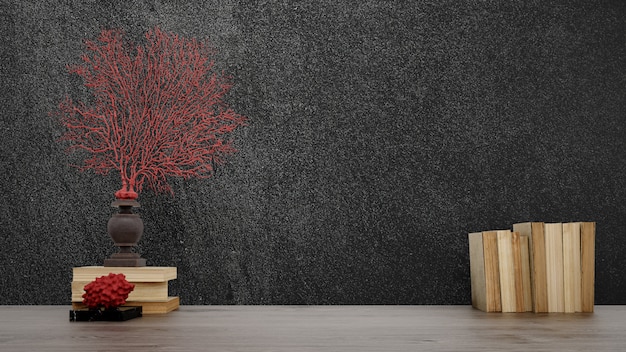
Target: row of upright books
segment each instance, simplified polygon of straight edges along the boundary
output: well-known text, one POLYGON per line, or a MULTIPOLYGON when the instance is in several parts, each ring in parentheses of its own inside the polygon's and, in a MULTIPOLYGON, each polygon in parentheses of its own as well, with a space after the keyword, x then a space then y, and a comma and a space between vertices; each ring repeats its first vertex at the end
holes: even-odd
POLYGON ((595 222, 550 223, 538 222, 527 222, 512 225, 512 230, 483 231, 469 234, 469 242, 472 306, 486 312, 525 312, 546 313, 559 312, 563 313, 594 312, 595 244, 595 222))

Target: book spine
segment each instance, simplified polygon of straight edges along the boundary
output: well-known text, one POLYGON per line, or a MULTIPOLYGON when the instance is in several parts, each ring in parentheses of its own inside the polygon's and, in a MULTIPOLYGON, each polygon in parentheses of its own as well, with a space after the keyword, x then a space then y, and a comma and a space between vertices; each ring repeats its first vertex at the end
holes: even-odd
POLYGON ((482 232, 483 241, 484 263, 485 272, 486 294, 487 301, 486 304, 486 311, 491 312, 501 312, 502 310, 501 291, 498 248, 497 232, 494 231, 482 232))
POLYGON ((502 307, 502 312, 517 312, 517 305, 515 279, 515 270, 513 244, 512 234, 510 230, 497 231, 497 240, 500 275, 500 283, 502 307))
POLYGON ((515 311, 518 312, 525 312, 524 289, 523 283, 524 279, 523 271, 522 258, 521 238, 519 232, 511 232, 512 244, 513 263, 514 271, 515 297, 515 304, 516 302, 515 311))
POLYGON ((531 310, 537 313, 541 313, 548 312, 547 287, 547 283, 546 268, 547 270, 544 229, 544 222, 526 222, 524 223, 518 223, 513 225, 513 230, 528 238, 529 253, 530 279, 531 301, 532 306, 531 310))
POLYGON ((582 312, 587 312, 589 313, 594 311, 594 292, 595 270, 595 248, 596 226, 595 222, 583 222, 581 226, 581 301, 582 299, 581 308, 582 312))
POLYGON ((544 227, 545 231, 546 263, 547 292, 548 304, 548 312, 564 312, 564 286, 563 251, 563 232, 561 223, 554 223, 550 224, 546 223, 544 227))
POLYGON ((470 262, 471 295, 472 306, 483 311, 488 311, 487 306, 487 298, 485 270, 485 263, 483 247, 483 238, 482 233, 472 233, 468 234, 470 262))
POLYGON ((563 223, 563 249, 564 283, 564 309, 565 313, 582 312, 581 285, 581 250, 580 223, 563 223))
MULTIPOLYGON (((160 301, 168 299, 168 283, 166 282, 159 283, 153 282, 135 282, 133 291, 130 292, 127 300, 140 301, 160 301)), ((72 301, 82 301, 82 296, 85 292, 83 288, 90 282, 73 281, 71 285, 72 293, 72 301)))
POLYGON ((532 293, 530 257, 529 236, 520 234, 520 249, 522 272, 522 295, 524 302, 524 312, 531 312, 533 309, 532 293))

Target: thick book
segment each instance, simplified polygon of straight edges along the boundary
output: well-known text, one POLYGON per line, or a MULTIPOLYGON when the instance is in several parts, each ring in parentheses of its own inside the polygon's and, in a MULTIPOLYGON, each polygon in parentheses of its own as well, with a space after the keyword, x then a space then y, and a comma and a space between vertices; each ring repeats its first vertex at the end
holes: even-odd
MULTIPOLYGON (((498 258, 500 282, 502 312, 516 312, 517 310, 516 280, 515 263, 512 232, 509 230, 497 230, 498 258)), ((519 249, 519 240, 518 242, 518 251, 519 249)))
MULTIPOLYGON (((131 282, 135 285, 134 290, 130 292, 127 301, 154 301, 156 302, 168 300, 168 282, 131 282)), ((85 292, 84 287, 91 282, 72 281, 71 285, 72 293, 72 302, 82 302, 82 296, 85 292)))
POLYGON ((168 282, 177 278, 177 267, 113 267, 93 266, 73 267, 72 296, 71 298, 74 309, 84 308, 82 303, 84 290, 84 286, 99 277, 108 275, 109 273, 124 274, 127 281, 135 285, 134 289, 128 296, 126 306, 142 306, 144 314, 161 313, 166 313, 179 307, 179 299, 168 295, 168 282))
POLYGON ((523 235, 520 234, 520 251, 521 263, 522 285, 522 295, 524 303, 523 308, 524 306, 523 312, 532 312, 533 310, 532 294, 531 279, 531 274, 530 257, 529 236, 523 235))
MULTIPOLYGON (((142 307, 142 314, 162 314, 171 312, 178 309, 180 305, 180 300, 177 296, 175 297, 170 297, 166 300, 158 302, 134 301, 128 301, 121 307, 133 306, 137 306, 142 307)), ((86 309, 87 307, 81 302, 72 302, 72 309, 76 310, 81 309, 86 309)))
POLYGON ((582 222, 581 226, 581 301, 582 299, 581 308, 582 312, 594 312, 594 291, 595 269, 595 236, 596 226, 595 222, 582 222))
POLYGON ((501 312, 501 301, 499 275, 497 232, 490 232, 483 232, 471 233, 468 235, 469 243, 471 286, 472 306, 486 312, 501 312))
POLYGON ((90 282, 94 280, 98 277, 105 276, 111 273, 119 274, 120 273, 124 274, 127 281, 132 282, 166 282, 177 278, 177 267, 153 267, 149 266, 145 267, 115 267, 93 266, 85 266, 83 267, 77 267, 73 268, 73 281, 82 282, 90 282))
POLYGON ((568 313, 581 312, 582 308, 581 287, 582 289, 581 272, 581 224, 578 222, 563 223, 563 267, 564 273, 563 277, 564 283, 564 312, 568 313))
POLYGON ((513 231, 518 232, 523 236, 528 236, 530 276, 530 287, 532 311, 538 313, 548 312, 547 285, 547 278, 546 271, 547 267, 546 260, 546 252, 544 230, 544 222, 525 222, 519 223, 513 225, 513 231))
POLYGON ((564 279, 563 246, 563 238, 562 223, 544 223, 544 229, 546 256, 546 270, 547 286, 548 312, 565 312, 564 301, 564 279))
POLYGON ((514 273, 515 301, 515 312, 525 312, 526 310, 524 298, 524 274, 522 258, 522 250, 521 237, 518 232, 511 232, 512 242, 512 249, 514 273))

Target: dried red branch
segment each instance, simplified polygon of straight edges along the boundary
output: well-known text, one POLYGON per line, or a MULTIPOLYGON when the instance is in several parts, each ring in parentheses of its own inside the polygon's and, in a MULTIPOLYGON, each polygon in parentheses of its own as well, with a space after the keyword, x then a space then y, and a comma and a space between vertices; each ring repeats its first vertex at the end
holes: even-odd
POLYGON ((93 94, 93 103, 75 102, 68 97, 59 106, 60 121, 68 129, 61 139, 70 143, 69 150, 84 150, 89 156, 79 169, 84 170, 91 169, 101 175, 116 169, 120 174, 122 186, 115 197, 135 199, 145 183, 156 192, 173 192, 166 177, 174 176, 186 179, 194 177, 204 178, 213 175, 214 165, 222 164, 226 157, 236 152, 229 135, 237 128, 246 125, 246 118, 234 112, 223 99, 232 87, 232 78, 214 71, 213 49, 205 42, 181 37, 156 28, 146 33, 146 46, 136 45, 125 40, 122 30, 103 30, 97 41, 86 41, 86 52, 82 57, 82 64, 68 66, 68 71, 83 78, 84 84, 93 94))

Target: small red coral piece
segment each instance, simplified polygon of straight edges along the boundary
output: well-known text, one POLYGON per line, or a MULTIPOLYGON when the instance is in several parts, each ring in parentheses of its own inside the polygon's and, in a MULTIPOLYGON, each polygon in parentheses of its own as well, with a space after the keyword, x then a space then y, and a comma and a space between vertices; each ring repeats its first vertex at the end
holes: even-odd
POLYGON ((88 284, 84 287, 85 293, 82 295, 83 299, 83 303, 91 309, 96 309, 102 307, 106 309, 115 308, 126 303, 129 293, 133 291, 135 286, 127 281, 124 274, 118 274, 110 273, 109 275, 100 277, 88 284))
POLYGON ((121 189, 116 192, 115 193, 115 197, 118 199, 134 200, 138 198, 138 193, 134 191, 126 191, 122 189, 121 189))

